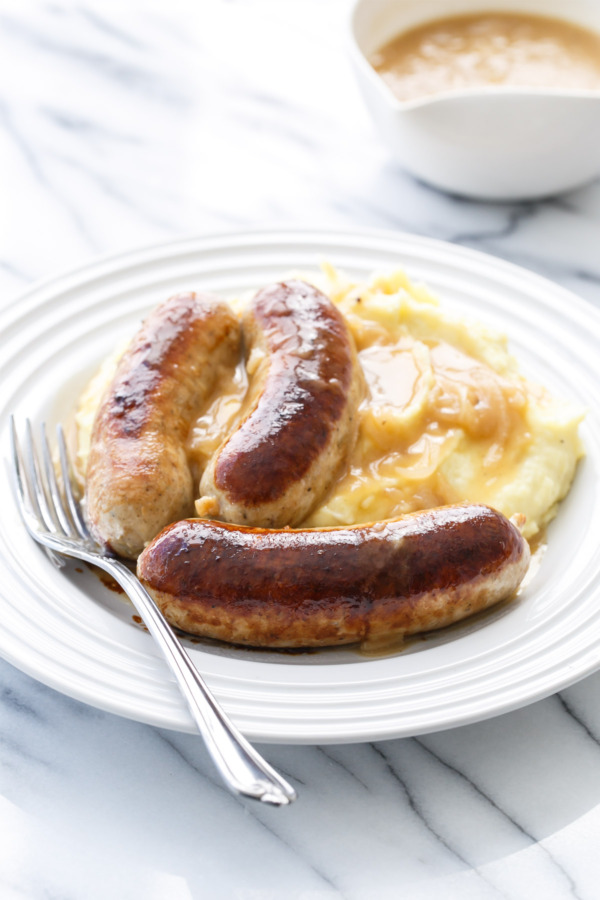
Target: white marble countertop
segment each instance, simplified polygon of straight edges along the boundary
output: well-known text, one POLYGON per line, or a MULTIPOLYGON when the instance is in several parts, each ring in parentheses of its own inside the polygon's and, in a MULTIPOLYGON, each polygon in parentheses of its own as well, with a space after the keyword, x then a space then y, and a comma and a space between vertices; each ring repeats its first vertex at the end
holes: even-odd
MULTIPOLYGON (((558 199, 519 205, 476 204, 437 193, 401 171, 383 148, 362 105, 345 54, 343 34, 347 3, 340 0, 212 0, 141 3, 137 4, 0 4, 0 155, 2 176, 0 286, 3 304, 32 282, 103 254, 178 236, 259 226, 380 227, 428 235, 487 251, 546 275, 600 306, 600 182, 558 199)), ((301 797, 292 807, 279 810, 237 801, 222 788, 198 738, 148 727, 98 711, 63 696, 0 661, 0 896, 5 900, 186 900, 190 898, 349 900, 491 898, 597 899, 600 876, 600 673, 534 706, 479 724, 417 738, 348 746, 265 746, 266 756, 295 782, 301 797)))

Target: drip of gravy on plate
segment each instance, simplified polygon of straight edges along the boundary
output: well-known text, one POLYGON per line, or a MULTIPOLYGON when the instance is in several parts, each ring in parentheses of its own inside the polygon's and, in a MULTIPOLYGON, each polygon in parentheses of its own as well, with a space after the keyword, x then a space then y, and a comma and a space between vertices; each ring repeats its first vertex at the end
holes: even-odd
POLYGON ((456 16, 434 20, 404 32, 378 50, 371 58, 371 63, 399 100, 408 101, 443 92, 473 88, 507 86, 516 87, 600 90, 600 35, 567 21, 533 14, 491 12, 456 16))

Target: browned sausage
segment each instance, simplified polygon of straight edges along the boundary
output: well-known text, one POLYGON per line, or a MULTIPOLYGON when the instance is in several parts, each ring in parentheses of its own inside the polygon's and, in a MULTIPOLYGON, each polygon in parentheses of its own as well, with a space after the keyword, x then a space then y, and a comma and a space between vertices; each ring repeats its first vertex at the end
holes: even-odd
POLYGON ((270 286, 258 292, 244 317, 243 328, 250 359, 260 360, 252 377, 249 410, 241 424, 216 451, 201 480, 201 510, 208 509, 211 516, 230 522, 273 528, 300 523, 323 496, 352 447, 356 432, 356 414, 362 382, 351 335, 341 314, 327 297, 313 286, 300 281, 289 281, 270 286), (217 506, 206 506, 206 498, 214 498, 217 506))
POLYGON ((224 371, 234 367, 239 354, 240 330, 238 319, 224 302, 209 295, 186 293, 174 296, 159 306, 146 320, 122 358, 112 382, 102 400, 94 423, 86 479, 87 514, 92 532, 98 541, 122 556, 136 558, 143 548, 166 524, 193 513, 193 481, 186 456, 185 443, 190 426, 209 398, 224 371))
POLYGON ((433 509, 377 524, 302 530, 266 530, 228 525, 206 520, 184 520, 165 529, 144 551, 138 560, 138 574, 171 623, 188 632, 236 643, 267 647, 312 647, 349 643, 393 635, 408 635, 445 626, 510 596, 517 589, 529 564, 529 548, 516 526, 499 513, 483 505, 464 505, 433 509))

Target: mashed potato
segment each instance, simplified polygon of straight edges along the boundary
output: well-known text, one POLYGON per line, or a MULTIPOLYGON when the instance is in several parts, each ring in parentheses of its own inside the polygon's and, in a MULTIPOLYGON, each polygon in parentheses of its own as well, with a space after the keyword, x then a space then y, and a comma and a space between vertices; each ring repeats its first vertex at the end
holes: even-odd
MULTIPOLYGON (((508 353, 504 336, 449 314, 423 286, 413 285, 402 271, 373 276, 368 282, 356 283, 327 265, 319 277, 302 276, 325 291, 344 314, 353 334, 365 380, 364 398, 359 411, 358 437, 347 467, 304 524, 308 526, 326 526, 379 520, 434 506, 465 501, 486 503, 507 515, 524 514, 524 536, 532 538, 550 521, 568 490, 583 451, 578 432, 582 411, 551 397, 543 388, 527 382, 518 372, 515 362, 508 353)), ((254 360, 239 368, 192 430, 189 443, 190 458, 197 475, 241 415, 254 360)), ((82 395, 76 417, 78 470, 84 476, 94 412, 117 361, 117 354, 106 363, 82 395)), ((241 310, 244 299, 233 304, 241 310)))
POLYGON ((313 526, 378 520, 432 506, 467 501, 486 503, 509 516, 518 513, 526 515, 525 536, 531 538, 549 522, 568 490, 583 451, 578 431, 583 411, 551 397, 543 388, 529 383, 518 374, 516 363, 507 350, 505 336, 447 313, 425 287, 412 284, 403 271, 373 276, 369 282, 356 285, 330 267, 326 269, 324 289, 345 315, 354 336, 368 389, 360 411, 359 436, 347 471, 336 484, 326 500, 306 523, 313 526))

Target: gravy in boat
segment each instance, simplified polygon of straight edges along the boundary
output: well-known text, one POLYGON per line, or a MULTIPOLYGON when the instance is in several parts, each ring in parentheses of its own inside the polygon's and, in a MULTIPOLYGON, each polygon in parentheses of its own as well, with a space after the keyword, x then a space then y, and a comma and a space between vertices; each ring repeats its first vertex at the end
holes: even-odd
POLYGON ((600 90, 600 35, 564 20, 530 14, 493 12, 455 16, 434 20, 404 32, 378 50, 371 58, 371 63, 399 100, 408 101, 443 92, 473 88, 508 86, 514 87, 600 90))

